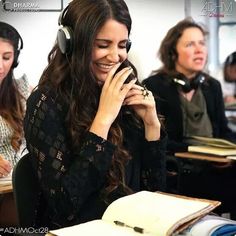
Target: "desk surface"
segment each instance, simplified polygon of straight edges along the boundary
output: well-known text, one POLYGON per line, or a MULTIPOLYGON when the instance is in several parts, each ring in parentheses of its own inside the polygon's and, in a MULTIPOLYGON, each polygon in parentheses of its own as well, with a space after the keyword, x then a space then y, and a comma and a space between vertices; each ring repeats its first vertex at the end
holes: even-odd
POLYGON ((233 161, 224 157, 220 157, 208 155, 206 154, 202 154, 187 152, 178 152, 180 153, 175 153, 175 156, 180 158, 184 158, 193 159, 209 161, 216 162, 225 163, 229 163, 233 161))
POLYGON ((0 182, 0 194, 9 193, 9 192, 13 192, 13 189, 12 184, 6 184, 8 185, 4 184, 1 184, 0 182))

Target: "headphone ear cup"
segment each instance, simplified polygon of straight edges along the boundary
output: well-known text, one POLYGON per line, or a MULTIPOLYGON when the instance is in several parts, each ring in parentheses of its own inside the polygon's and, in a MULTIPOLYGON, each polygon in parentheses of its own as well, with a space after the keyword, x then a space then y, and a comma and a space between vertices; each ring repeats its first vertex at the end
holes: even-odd
POLYGON ((57 40, 59 48, 63 55, 64 54, 70 54, 72 52, 73 44, 73 36, 72 29, 69 27, 64 26, 58 30, 57 36, 57 40))
POLYGON ((201 73, 199 73, 196 77, 191 80, 190 84, 192 89, 197 89, 201 83, 203 83, 205 79, 204 75, 201 73))
POLYGON ((15 68, 17 67, 19 63, 18 59, 20 52, 20 50, 17 50, 14 55, 14 60, 12 65, 14 69, 15 68))
POLYGON ((185 84, 183 85, 182 86, 182 91, 185 93, 187 93, 191 91, 192 89, 192 87, 190 81, 187 79, 184 80, 185 84))
POLYGON ((181 73, 177 75, 175 79, 174 77, 174 82, 181 86, 182 91, 185 93, 187 93, 194 89, 197 89, 201 83, 203 83, 205 80, 205 76, 201 73, 199 73, 193 78, 191 80, 187 78, 182 74, 181 73))
POLYGON ((130 39, 129 38, 126 44, 126 49, 127 53, 128 53, 131 47, 132 43, 130 39))
POLYGON ((187 93, 191 91, 192 89, 190 82, 183 74, 179 74, 175 76, 177 77, 175 79, 174 77, 174 82, 178 84, 181 88, 184 93, 187 93))

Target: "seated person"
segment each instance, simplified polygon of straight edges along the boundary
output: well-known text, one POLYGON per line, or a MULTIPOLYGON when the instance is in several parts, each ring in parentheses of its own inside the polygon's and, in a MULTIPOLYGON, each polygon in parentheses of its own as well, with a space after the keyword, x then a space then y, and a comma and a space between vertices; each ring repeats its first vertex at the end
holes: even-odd
MULTIPOLYGON (((188 147, 191 143, 189 137, 195 135, 208 137, 221 138, 235 141, 235 135, 228 127, 225 115, 224 104, 220 82, 213 78, 203 71, 207 60, 206 32, 203 27, 196 23, 190 18, 186 18, 178 23, 168 31, 160 46, 159 53, 163 66, 143 82, 150 91, 152 91, 157 100, 156 104, 158 113, 159 112, 164 116, 166 129, 169 137, 167 148, 170 154, 181 151, 187 151, 188 147)), ((186 178, 188 181, 181 191, 184 194, 194 195, 200 197, 215 198, 214 193, 218 200, 223 200, 225 204, 230 202, 231 206, 235 205, 236 193, 228 185, 235 182, 236 176, 234 166, 226 168, 221 168, 205 161, 191 166, 191 174, 195 177, 190 180, 190 176, 186 178), (217 186, 211 183, 217 183, 217 186)))
POLYGON ((227 126, 227 120, 225 116, 224 105, 220 83, 209 75, 203 72, 207 58, 207 50, 205 37, 207 33, 202 27, 189 19, 185 19, 171 29, 163 40, 159 50, 160 58, 163 64, 162 68, 154 72, 150 77, 143 81, 147 88, 151 90, 157 97, 157 110, 165 117, 165 124, 169 137, 168 150, 173 153, 179 151, 187 151, 189 143, 188 137, 194 135, 227 139, 235 142, 236 138, 234 134, 227 126))
POLYGON ((123 0, 109 1, 98 0, 94 1, 82 0, 73 0, 63 11, 59 20, 63 26, 59 29, 56 43, 49 55, 49 64, 43 73, 38 87, 30 96, 27 102, 27 108, 24 125, 25 136, 35 173, 38 177, 44 202, 41 214, 37 214, 39 220, 37 224, 47 226, 51 229, 72 225, 100 218, 110 202, 122 196, 141 190, 165 191, 165 154, 166 142, 156 110, 155 100, 151 92, 142 87, 138 82, 135 68, 128 59, 129 41, 129 36, 131 28, 131 19, 127 6, 123 0), (65 32, 69 30, 71 40, 66 41, 65 32))
POLYGON ((24 146, 23 129, 23 119, 25 112, 25 103, 30 91, 29 85, 26 76, 24 75, 19 79, 15 79, 13 71, 18 66, 18 59, 20 51, 23 47, 23 41, 20 35, 14 27, 4 22, 0 22, 0 138, 0 177, 8 175, 13 167, 19 159, 24 146))
POLYGON ((225 91, 225 93, 223 89, 224 97, 225 104, 236 103, 236 51, 235 51, 228 56, 225 61, 223 71, 223 78, 225 82, 225 86, 227 85, 231 85, 231 89, 230 90, 228 86, 227 87, 229 91, 225 91), (231 91, 231 95, 230 93, 231 91))

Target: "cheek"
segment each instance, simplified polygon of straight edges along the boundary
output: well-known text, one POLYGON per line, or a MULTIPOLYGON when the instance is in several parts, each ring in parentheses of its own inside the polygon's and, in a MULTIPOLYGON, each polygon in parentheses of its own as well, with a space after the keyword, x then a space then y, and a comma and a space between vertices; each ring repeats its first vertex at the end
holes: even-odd
POLYGON ((12 60, 4 61, 3 67, 4 69, 4 73, 6 76, 9 72, 11 68, 13 63, 13 58, 12 60))
POLYGON ((12 66, 14 59, 7 61, 5 65, 5 70, 6 68, 7 74, 9 72, 12 66))
POLYGON ((124 52, 120 53, 120 58, 122 62, 126 60, 127 58, 128 60, 128 52, 127 54, 126 49, 124 52))
POLYGON ((189 51, 185 51, 183 54, 183 59, 186 60, 191 60, 193 56, 193 53, 189 51))
POLYGON ((95 61, 105 56, 106 55, 104 51, 102 50, 97 50, 95 49, 92 54, 92 61, 95 61))
POLYGON ((189 62, 187 61, 190 61, 192 57, 192 53, 191 53, 187 51, 182 51, 178 53, 178 63, 181 64, 185 64, 189 62))

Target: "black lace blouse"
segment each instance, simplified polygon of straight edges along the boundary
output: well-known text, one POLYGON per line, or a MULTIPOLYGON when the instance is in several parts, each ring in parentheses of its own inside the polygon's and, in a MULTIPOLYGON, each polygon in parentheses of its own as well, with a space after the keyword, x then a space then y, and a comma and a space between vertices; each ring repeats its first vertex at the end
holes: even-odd
MULTIPOLYGON (((108 141, 90 132, 87 133, 81 148, 72 148, 66 125, 65 119, 68 108, 50 92, 41 91, 39 89, 32 93, 27 102, 27 110, 24 122, 24 128, 27 148, 32 157, 32 162, 39 180, 41 191, 39 194, 41 201, 37 214, 41 217, 40 223, 36 221, 36 225, 41 225, 48 226, 53 229, 80 223, 99 218, 101 217, 107 206, 105 202, 101 197, 101 193, 105 186, 107 173, 110 167, 113 154, 116 147, 108 141)), ((153 141, 149 142, 144 139, 144 135, 140 135, 136 130, 123 125, 124 140, 124 144, 131 154, 132 158, 126 167, 126 184, 134 191, 144 190, 157 191, 165 191, 165 150, 166 140, 164 133, 160 141, 153 141)), ((120 186, 110 195, 110 202, 124 195, 120 186)))

